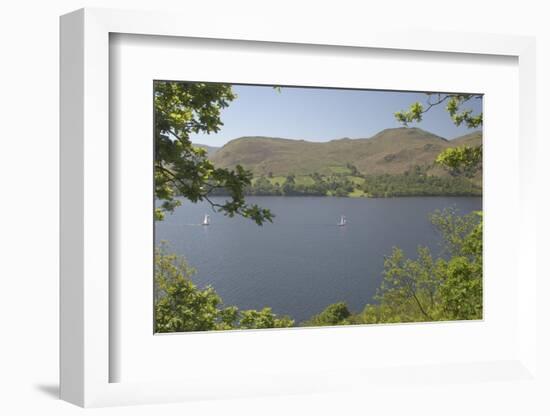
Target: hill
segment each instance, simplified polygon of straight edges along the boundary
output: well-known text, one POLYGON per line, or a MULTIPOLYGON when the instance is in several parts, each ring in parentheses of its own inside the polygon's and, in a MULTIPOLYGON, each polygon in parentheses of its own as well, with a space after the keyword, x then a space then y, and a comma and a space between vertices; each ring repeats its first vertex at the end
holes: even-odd
POLYGON ((475 132, 462 136, 456 138, 451 141, 452 146, 466 145, 471 146, 475 146, 481 144, 482 138, 482 132, 480 131, 475 131, 475 132))
POLYGON ((267 137, 242 137, 229 142, 214 153, 208 153, 217 167, 234 168, 238 163, 258 176, 311 175, 317 173, 324 175, 336 173, 350 173, 355 167, 361 175, 401 174, 417 166, 426 167, 432 175, 443 176, 447 174, 441 169, 432 166, 437 155, 446 148, 466 144, 471 145, 480 144, 482 139, 481 132, 475 132, 452 140, 448 140, 418 128, 395 128, 383 130, 370 138, 349 139, 344 138, 327 142, 315 142, 267 137))

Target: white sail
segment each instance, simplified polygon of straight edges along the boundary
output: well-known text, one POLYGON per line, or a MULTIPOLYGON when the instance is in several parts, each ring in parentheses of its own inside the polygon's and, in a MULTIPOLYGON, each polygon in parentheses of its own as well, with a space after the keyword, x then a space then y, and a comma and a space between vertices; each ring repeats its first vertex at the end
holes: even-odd
POLYGON ((338 224, 338 226, 342 226, 346 225, 346 217, 342 215, 338 224))
POLYGON ((207 214, 205 214, 202 224, 203 225, 210 225, 210 216, 207 214))

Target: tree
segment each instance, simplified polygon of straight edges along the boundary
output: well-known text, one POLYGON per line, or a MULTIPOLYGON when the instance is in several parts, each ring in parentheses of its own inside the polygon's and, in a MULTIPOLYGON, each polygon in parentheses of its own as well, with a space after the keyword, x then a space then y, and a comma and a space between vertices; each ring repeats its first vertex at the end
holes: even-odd
MULTIPOLYGON (((453 122, 456 126, 465 125, 469 128, 476 128, 482 126, 483 122, 483 113, 474 114, 472 109, 464 107, 467 103, 473 100, 477 100, 482 99, 483 94, 453 94, 427 93, 427 102, 425 105, 419 102, 412 103, 408 110, 400 111, 393 113, 397 121, 406 126, 413 122, 421 122, 424 114, 433 108, 446 102, 446 109, 453 122)), ((465 174, 466 176, 471 177, 478 171, 482 169, 482 145, 477 146, 465 146, 453 148, 449 148, 444 151, 436 158, 436 162, 445 168, 453 175, 465 174)))
POLYGON ((351 163, 346 163, 346 168, 349 169, 349 174, 353 176, 356 176, 360 174, 360 173, 356 166, 351 163))
POLYGON ((207 158, 205 150, 192 145, 190 135, 202 132, 208 134, 217 132, 223 124, 220 117, 221 110, 229 105, 236 97, 230 85, 224 84, 154 81, 155 172, 155 198, 163 203, 155 210, 155 219, 162 220, 166 212, 172 212, 181 202, 176 198, 179 194, 194 203, 205 200, 215 209, 231 217, 238 215, 254 220, 260 226, 266 221, 272 221, 273 213, 254 204, 250 205, 245 202, 244 195, 245 188, 251 184, 252 174, 238 165, 234 170, 216 168, 207 158), (210 196, 213 191, 224 188, 230 198, 222 204, 213 201, 210 196))
POLYGON ((453 148, 447 148, 437 156, 436 163, 446 167, 450 174, 454 176, 463 175, 467 177, 473 177, 482 167, 482 145, 478 146, 461 146, 453 148))
POLYGON ((433 310, 438 282, 438 277, 434 272, 435 266, 429 249, 425 247, 419 247, 417 260, 406 259, 402 250, 395 247, 391 255, 384 260, 384 278, 377 297, 381 303, 394 312, 394 317, 398 317, 400 321, 415 321, 434 320, 433 310))
POLYGON ((276 190, 272 183, 264 176, 260 176, 249 189, 248 192, 253 195, 271 195, 276 194, 276 190))
POLYGON ((291 174, 286 177, 285 181, 282 186, 282 191, 284 195, 293 195, 295 192, 295 176, 291 174))
POLYGON ((482 319, 482 213, 477 211, 461 217, 452 209, 437 211, 430 218, 443 237, 443 256, 435 259, 427 247, 419 247, 417 259, 407 259, 403 251, 397 248, 385 259, 383 280, 376 296, 378 304, 366 306, 362 313, 350 318, 351 323, 413 322, 426 321, 482 319))
POLYGON ((431 220, 443 234, 445 252, 451 256, 450 260, 442 264, 442 283, 439 289, 441 299, 437 313, 444 318, 456 320, 469 319, 480 319, 482 315, 482 286, 483 264, 482 254, 483 242, 483 230, 482 211, 477 211, 465 216, 459 216, 452 210, 448 209, 434 213, 431 220))
POLYGON ((348 318, 350 318, 351 314, 345 302, 337 302, 339 303, 332 304, 327 307, 319 314, 314 316, 307 321, 302 324, 304 326, 331 326, 338 325, 349 324, 348 318))
POLYGON ((210 286, 201 291, 189 280, 196 271, 188 265, 184 258, 166 254, 163 248, 156 248, 155 253, 155 322, 156 332, 167 332, 200 331, 215 329, 218 318, 218 309, 222 300, 210 286))
POLYGON ((253 329, 276 328, 292 327, 295 322, 286 316, 278 317, 272 313, 271 308, 267 307, 260 311, 254 310, 246 310, 241 312, 240 316, 240 320, 238 323, 238 327, 242 329, 253 329))

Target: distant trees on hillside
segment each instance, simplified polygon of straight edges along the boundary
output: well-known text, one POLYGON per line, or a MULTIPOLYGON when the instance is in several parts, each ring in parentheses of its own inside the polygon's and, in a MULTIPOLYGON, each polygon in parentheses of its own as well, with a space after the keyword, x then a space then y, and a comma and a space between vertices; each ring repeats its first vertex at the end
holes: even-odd
POLYGON ((363 191, 369 196, 374 197, 426 196, 480 196, 482 191, 480 187, 463 177, 442 177, 429 175, 416 171, 409 171, 402 174, 394 175, 387 175, 365 176, 365 181, 362 187, 363 191))
MULTIPOLYGON (((356 171, 354 175, 348 174, 340 174, 324 175, 317 173, 301 176, 288 175, 284 180, 262 175, 254 180, 245 190, 245 195, 266 196, 337 196, 342 197, 353 196, 376 197, 427 196, 481 196, 481 188, 472 181, 462 175, 448 176, 439 176, 431 175, 426 167, 416 166, 401 174, 362 175, 356 171)), ((223 190, 219 190, 218 195, 224 195, 223 190)))

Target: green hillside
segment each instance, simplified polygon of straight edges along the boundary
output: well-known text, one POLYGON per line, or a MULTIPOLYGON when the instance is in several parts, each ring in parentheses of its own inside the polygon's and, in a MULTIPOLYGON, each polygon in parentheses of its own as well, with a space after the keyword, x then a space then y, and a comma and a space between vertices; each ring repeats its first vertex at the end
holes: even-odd
POLYGON ((316 173, 324 175, 352 173, 349 165, 355 167, 361 175, 401 174, 417 166, 430 168, 430 174, 441 176, 446 174, 443 170, 431 167, 438 154, 446 148, 466 144, 481 143, 481 133, 477 132, 450 141, 418 128, 396 128, 384 130, 370 138, 350 139, 346 138, 324 142, 315 142, 266 137, 242 137, 229 142, 210 156, 217 167, 233 168, 238 164, 252 171, 255 176, 265 176, 310 175, 316 173))

